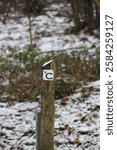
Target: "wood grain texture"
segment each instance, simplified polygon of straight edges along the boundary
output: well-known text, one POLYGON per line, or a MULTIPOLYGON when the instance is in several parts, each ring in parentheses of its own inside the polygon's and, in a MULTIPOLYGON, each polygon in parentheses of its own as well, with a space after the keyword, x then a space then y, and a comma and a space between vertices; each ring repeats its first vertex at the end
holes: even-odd
MULTIPOLYGON (((54 150, 54 115, 55 107, 54 109, 55 93, 55 78, 54 76, 54 80, 50 81, 42 81, 42 87, 41 104, 41 129, 40 134, 41 132, 40 137, 40 149, 43 150, 54 150)), ((55 63, 53 60, 51 63, 46 66, 45 65, 43 69, 50 69, 54 70, 55 73, 55 63)))

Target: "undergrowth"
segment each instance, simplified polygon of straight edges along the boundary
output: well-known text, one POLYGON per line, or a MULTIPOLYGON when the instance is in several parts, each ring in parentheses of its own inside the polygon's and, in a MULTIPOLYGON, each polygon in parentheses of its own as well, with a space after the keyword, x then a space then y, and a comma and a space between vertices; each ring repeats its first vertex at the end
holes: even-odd
POLYGON ((65 53, 62 52, 58 54, 46 55, 40 56, 37 49, 32 48, 28 48, 28 49, 22 52, 20 50, 19 52, 14 48, 9 47, 9 53, 6 57, 0 56, 0 96, 4 96, 4 92, 7 96, 7 99, 15 99, 19 101, 30 100, 35 100, 37 96, 41 94, 40 92, 41 90, 41 79, 42 65, 47 61, 51 59, 55 60, 56 68, 56 99, 69 95, 75 92, 75 91, 78 87, 82 85, 82 82, 93 81, 99 79, 100 71, 99 66, 100 68, 99 59, 99 49, 97 49, 95 55, 91 55, 85 50, 78 52, 74 51, 69 54, 65 53))

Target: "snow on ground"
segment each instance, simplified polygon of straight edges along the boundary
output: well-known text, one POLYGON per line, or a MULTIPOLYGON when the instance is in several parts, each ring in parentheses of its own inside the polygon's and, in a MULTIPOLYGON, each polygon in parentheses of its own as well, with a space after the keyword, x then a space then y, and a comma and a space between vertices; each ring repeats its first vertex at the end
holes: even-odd
MULTIPOLYGON (((32 23, 32 29, 33 41, 36 45, 37 48, 42 51, 54 51, 71 49, 76 48, 85 47, 89 48, 95 43, 99 40, 98 39, 95 35, 91 35, 91 36, 85 34, 83 31, 79 33, 75 34, 70 33, 68 34, 66 33, 70 28, 74 26, 74 23, 67 17, 69 16, 59 16, 59 13, 65 8, 63 3, 58 3, 60 4, 53 4, 47 8, 46 9, 44 14, 36 17, 31 17, 32 23)), ((17 17, 13 17, 16 19, 8 19, 6 25, 1 22, 0 23, 0 51, 1 55, 2 53, 4 54, 6 49, 6 54, 8 51, 8 46, 15 47, 18 49, 25 49, 27 45, 31 44, 30 43, 29 32, 29 27, 28 20, 26 17, 22 17, 17 19, 17 17)), ((67 7, 71 7, 67 3, 67 7)), ((97 30, 93 32, 97 33, 97 30)))
POLYGON ((55 125, 56 133, 55 140, 59 147, 57 150, 62 150, 62 149, 66 150, 73 149, 84 150, 82 149, 89 150, 99 150, 99 104, 99 81, 91 83, 87 87, 85 93, 79 91, 78 94, 75 94, 69 97, 69 103, 65 106, 61 106, 60 103, 62 102, 58 101, 56 104, 56 114, 55 125), (86 94, 90 94, 89 98, 88 96, 87 98, 86 94), (71 132, 69 131, 70 129, 71 131, 71 132), (71 134, 68 133, 70 132, 71 134), (89 93, 88 91, 89 89, 89 93), (67 129, 66 127, 67 125, 67 129))
MULTIPOLYGON (((78 90, 78 93, 72 95, 67 98, 67 102, 64 106, 64 104, 61 99, 59 100, 55 100, 55 150, 74 150, 76 149, 81 150, 85 149, 86 150, 99 150, 99 107, 100 109, 99 100, 99 87, 100 81, 95 81, 97 82, 88 83, 88 85, 78 90)), ((9 106, 9 103, 0 102, 0 150, 27 150, 27 149, 31 150, 35 150, 36 144, 36 108, 38 107, 38 103, 36 102, 29 102, 21 103, 15 102, 14 106, 9 106)))
MULTIPOLYGON (((55 100, 55 108, 56 112, 55 117, 55 150, 92 150, 99 150, 99 81, 90 83, 81 89, 78 89, 78 92, 74 94, 69 97, 66 104, 62 103, 62 100, 55 100)), ((43 52, 50 51, 66 50, 78 48, 79 49, 83 47, 87 48, 94 52, 95 48, 91 48, 92 44, 95 44, 99 39, 96 37, 97 31, 93 31, 96 33, 94 35, 90 35, 86 34, 82 31, 76 34, 68 33, 67 32, 70 28, 74 26, 73 22, 69 18, 65 16, 61 17, 60 14, 65 7, 62 3, 57 4, 53 4, 47 8, 44 14, 36 17, 32 17, 32 27, 33 41, 38 49, 39 49, 43 52)), ((12 104, 12 105, 3 101, 0 104, 0 150, 35 150, 36 142, 36 133, 35 135, 36 127, 36 109, 39 103, 35 102, 30 102, 20 103, 16 102, 12 104)), ((0 21, 0 55, 4 55, 9 53, 8 46, 15 47, 19 50, 22 50, 26 48, 26 46, 30 44, 29 34, 28 30, 29 30, 28 20, 25 16, 18 19, 17 20, 17 16, 15 19, 8 19, 5 25, 0 21)))

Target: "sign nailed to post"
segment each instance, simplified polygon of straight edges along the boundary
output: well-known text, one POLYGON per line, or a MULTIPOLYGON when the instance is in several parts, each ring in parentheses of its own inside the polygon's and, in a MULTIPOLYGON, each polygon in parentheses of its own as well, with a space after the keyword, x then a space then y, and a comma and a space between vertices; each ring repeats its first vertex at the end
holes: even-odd
POLYGON ((54 80, 54 71, 49 69, 44 69, 43 72, 43 80, 50 81, 54 80))
POLYGON ((43 70, 43 80, 47 81, 51 81, 54 80, 54 71, 49 65, 51 65, 53 62, 53 60, 51 60, 47 62, 42 66, 43 70), (49 66, 49 68, 47 67, 49 66))

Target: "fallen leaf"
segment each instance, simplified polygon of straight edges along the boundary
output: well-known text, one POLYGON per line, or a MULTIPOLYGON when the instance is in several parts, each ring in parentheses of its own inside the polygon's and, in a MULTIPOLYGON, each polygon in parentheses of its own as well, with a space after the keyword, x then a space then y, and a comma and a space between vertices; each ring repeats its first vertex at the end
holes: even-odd
POLYGON ((68 135, 70 135, 72 133, 73 129, 70 127, 68 127, 67 130, 68 131, 68 135))
POLYGON ((61 101, 61 105, 63 105, 64 106, 68 104, 69 100, 69 98, 67 97, 63 97, 61 101))

